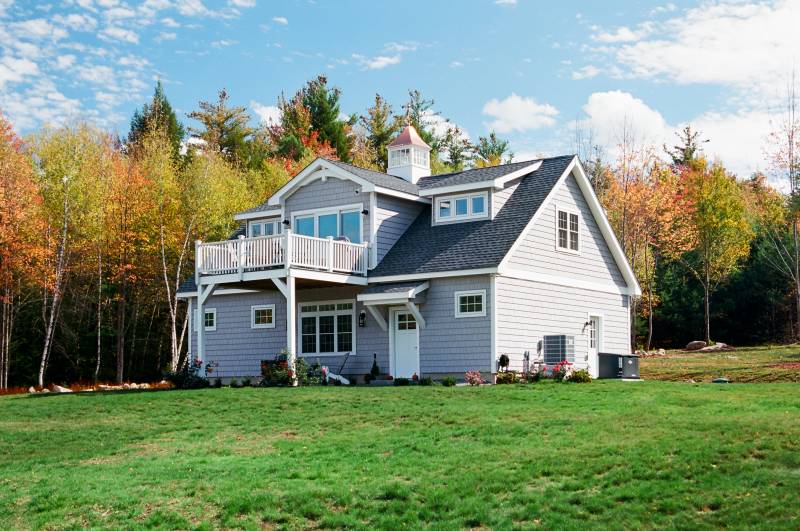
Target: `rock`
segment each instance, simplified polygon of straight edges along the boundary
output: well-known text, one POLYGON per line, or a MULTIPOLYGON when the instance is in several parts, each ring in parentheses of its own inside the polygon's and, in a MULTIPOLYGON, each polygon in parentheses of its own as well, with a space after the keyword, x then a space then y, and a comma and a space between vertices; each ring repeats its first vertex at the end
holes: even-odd
POLYGON ((665 356, 666 354, 666 353, 665 349, 662 348, 657 350, 656 355, 661 356, 665 356))
POLYGON ((724 377, 719 377, 712 380, 712 383, 717 383, 726 384, 730 383, 730 380, 724 377))
POLYGON ((137 390, 139 389, 139 385, 135 383, 131 383, 129 386, 129 389, 133 390, 137 390))
POLYGON ((57 385, 53 384, 53 391, 59 393, 70 393, 74 392, 71 389, 57 385))
POLYGON ((692 341, 686 345, 685 349, 689 351, 693 351, 702 349, 706 347, 707 343, 704 341, 692 341))
POLYGON ((732 350, 734 348, 727 344, 720 342, 710 345, 699 349, 704 352, 723 351, 732 350))
POLYGON ((42 393, 50 393, 50 390, 48 388, 44 388, 41 392, 42 393))
POLYGON ((98 390, 103 391, 114 391, 121 390, 124 388, 121 386, 115 386, 109 385, 101 384, 97 386, 98 390))
POLYGON ((30 388, 29 386, 28 392, 29 394, 33 394, 37 393, 35 387, 31 386, 30 388))
POLYGON ((130 388, 130 384, 129 383, 125 383, 122 385, 122 389, 127 390, 131 389, 130 388))
POLYGON ((147 383, 142 383, 144 384, 139 384, 139 388, 142 389, 150 389, 150 385, 147 383))

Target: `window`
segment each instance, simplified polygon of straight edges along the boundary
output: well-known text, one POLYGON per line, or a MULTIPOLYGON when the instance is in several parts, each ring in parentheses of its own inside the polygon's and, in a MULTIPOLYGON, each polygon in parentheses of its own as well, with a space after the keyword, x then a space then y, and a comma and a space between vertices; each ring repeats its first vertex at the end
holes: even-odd
POLYGON ((278 220, 260 221, 253 221, 249 223, 249 237, 270 236, 280 234, 281 225, 278 220))
MULTIPOLYGON (((204 311, 204 330, 209 331, 216 331, 216 308, 205 308, 204 311)), ((197 324, 198 314, 198 310, 194 308, 194 320, 197 324)))
POLYGON ((485 290, 477 290, 473 291, 461 291, 455 293, 455 318, 470 317, 486 316, 485 299, 485 290))
POLYGON ((409 148, 399 149, 389 151, 390 159, 390 167, 402 166, 410 164, 411 149, 409 148))
POLYGON ((258 305, 256 306, 251 306, 251 328, 255 329, 260 328, 274 328, 275 324, 274 320, 275 314, 275 305, 258 305))
POLYGON ((300 305, 300 312, 301 354, 334 355, 352 351, 354 343, 354 303, 350 301, 333 301, 300 305))
POLYGON ((429 154, 425 150, 416 148, 413 151, 413 160, 414 164, 425 167, 429 167, 429 154))
POLYGON ((416 330, 417 326, 416 320, 412 314, 408 313, 397 313, 397 330, 416 330))
POLYGON ((579 214, 562 210, 557 210, 557 249, 575 252, 579 252, 579 214))
POLYGON ((349 206, 337 209, 328 209, 320 212, 296 214, 294 218, 294 231, 298 234, 308 236, 324 238, 331 237, 346 237, 351 243, 361 243, 361 219, 362 205, 349 205, 349 206))
POLYGON ((549 365, 556 364, 562 361, 574 362, 574 355, 575 349, 574 336, 560 335, 551 335, 543 337, 543 351, 544 363, 549 365))
POLYGON ((454 196, 437 198, 436 221, 444 221, 459 220, 484 218, 488 216, 486 206, 488 199, 488 192, 479 192, 477 193, 454 196))

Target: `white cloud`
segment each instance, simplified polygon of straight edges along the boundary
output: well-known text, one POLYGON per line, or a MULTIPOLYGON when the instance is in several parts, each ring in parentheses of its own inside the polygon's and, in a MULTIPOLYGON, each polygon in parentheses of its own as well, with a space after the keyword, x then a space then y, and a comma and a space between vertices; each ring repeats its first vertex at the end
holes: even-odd
POLYGON ((281 117, 281 113, 279 108, 275 106, 267 106, 253 100, 250 101, 250 106, 255 113, 259 116, 261 122, 269 124, 275 124, 279 123, 281 117))
POLYGON ((460 133, 459 138, 469 141, 470 140, 470 136, 467 130, 463 127, 446 119, 440 115, 436 114, 433 111, 429 110, 424 112, 421 119, 427 130, 432 131, 435 136, 442 137, 446 135, 448 131, 457 129, 460 133))
POLYGON ((100 85, 114 85, 114 70, 108 66, 104 65, 82 65, 77 69, 78 76, 81 80, 100 85))
POLYGON ((161 19, 162 24, 163 24, 168 27, 173 28, 178 28, 182 25, 176 21, 172 18, 168 17, 161 19))
POLYGON ((14 125, 17 130, 29 129, 43 123, 58 124, 65 122, 79 114, 80 102, 75 99, 68 98, 58 91, 53 83, 47 80, 40 80, 26 90, 17 92, 0 92, 0 106, 14 125))
POLYGON ((139 44, 139 37, 135 32, 118 26, 111 26, 103 29, 98 36, 99 38, 108 42, 116 41, 127 42, 133 44, 139 44))
POLYGON ((134 68, 141 69, 149 65, 150 63, 147 59, 130 55, 123 57, 119 59, 118 64, 124 66, 129 66, 134 68))
POLYGON ((72 13, 65 16, 64 15, 56 14, 53 18, 53 20, 73 30, 86 32, 95 30, 97 26, 97 21, 91 16, 83 14, 72 13))
POLYGON ((412 41, 406 41, 401 43, 395 42, 390 42, 385 45, 385 49, 390 52, 397 53, 407 52, 412 51, 416 51, 419 47, 419 43, 412 41))
POLYGON ((56 58, 56 68, 60 70, 68 69, 74 64, 76 60, 76 56, 71 54, 64 54, 66 55, 61 55, 56 58))
POLYGON ((173 32, 160 32, 156 38, 155 37, 155 41, 160 43, 165 41, 178 39, 177 38, 177 33, 173 32))
POLYGON ((574 80, 578 80, 592 78, 596 76, 600 73, 599 69, 592 65, 587 65, 577 70, 572 72, 571 77, 574 80))
POLYGON ((272 18, 272 21, 280 25, 288 25, 288 23, 289 23, 287 18, 282 16, 276 16, 272 18))
POLYGON ((621 143, 624 134, 633 139, 639 145, 655 145, 659 146, 667 140, 672 129, 661 114, 650 107, 643 101, 626 92, 616 90, 605 92, 597 92, 590 95, 583 109, 588 118, 588 125, 592 132, 594 141, 602 146, 614 156, 614 151, 617 145, 621 143))
POLYGON ((103 12, 104 17, 109 20, 113 20, 131 18, 135 16, 136 12, 126 7, 114 7, 103 12))
POLYGON ((400 55, 386 56, 366 57, 359 54, 353 54, 352 56, 364 69, 375 70, 382 69, 388 66, 398 64, 401 62, 402 58, 400 55))
POLYGON ((516 6, 518 2, 518 0, 494 0, 494 4, 498 5, 511 6, 516 6))
POLYGON ((203 3, 202 0, 177 0, 176 6, 180 14, 187 16, 206 16, 212 13, 203 3))
POLYGON ((619 27, 613 32, 599 32, 591 37, 598 42, 609 43, 635 42, 650 34, 654 29, 654 24, 651 22, 645 22, 635 29, 631 29, 626 26, 619 27))
POLYGON ((556 123, 555 117, 559 114, 558 110, 550 104, 541 104, 532 98, 524 98, 514 93, 502 100, 490 99, 483 107, 483 114, 489 116, 494 120, 487 124, 488 128, 499 133, 508 133, 514 131, 523 131, 551 126, 556 123))
POLYGON ((217 48, 221 48, 228 47, 237 43, 237 41, 231 40, 227 40, 223 39, 221 40, 213 41, 211 44, 212 47, 217 48))
POLYGON ((59 40, 67 37, 68 32, 62 28, 58 28, 54 26, 49 22, 42 18, 37 19, 31 19, 14 23, 9 26, 18 36, 30 39, 42 39, 46 37, 50 37, 54 40, 59 40))
POLYGON ((234 7, 246 8, 250 8, 255 7, 257 1, 253 0, 228 0, 228 4, 234 7))
POLYGON ((456 60, 451 62, 450 65, 451 68, 456 68, 463 67, 463 63, 459 61, 456 60))
POLYGON ((26 59, 15 58, 10 56, 5 56, 0 59, 0 89, 4 88, 7 83, 15 83, 23 81, 25 78, 35 76, 39 74, 39 69, 37 63, 26 59))

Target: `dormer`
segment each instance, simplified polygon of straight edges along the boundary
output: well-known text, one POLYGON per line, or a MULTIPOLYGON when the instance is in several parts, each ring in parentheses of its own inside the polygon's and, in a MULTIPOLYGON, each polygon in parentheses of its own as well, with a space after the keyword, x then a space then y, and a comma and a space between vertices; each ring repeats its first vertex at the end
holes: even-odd
POLYGON ((387 146, 388 154, 388 164, 387 173, 416 184, 418 180, 431 175, 430 164, 430 148, 420 136, 413 126, 407 125, 399 135, 387 146))

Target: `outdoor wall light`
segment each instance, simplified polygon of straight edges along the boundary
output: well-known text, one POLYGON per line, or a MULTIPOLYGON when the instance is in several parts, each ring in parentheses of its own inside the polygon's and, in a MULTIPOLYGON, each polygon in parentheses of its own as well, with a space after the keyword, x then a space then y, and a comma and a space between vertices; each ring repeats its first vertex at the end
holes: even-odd
POLYGON ((369 214, 369 210, 367 209, 365 209, 361 211, 361 214, 366 216, 367 215, 369 214))
POLYGON ((358 319, 358 326, 361 328, 365 327, 366 321, 366 313, 363 309, 359 314, 358 319))
POLYGON ((286 219, 285 218, 282 222, 284 226, 289 227, 291 224, 290 220, 286 219))

